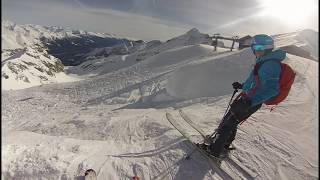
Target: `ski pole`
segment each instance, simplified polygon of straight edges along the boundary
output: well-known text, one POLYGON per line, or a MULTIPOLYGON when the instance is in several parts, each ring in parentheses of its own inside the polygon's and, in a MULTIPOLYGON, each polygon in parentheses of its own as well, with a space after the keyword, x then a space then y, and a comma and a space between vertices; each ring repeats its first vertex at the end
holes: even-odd
MULTIPOLYGON (((228 104, 228 106, 224 114, 222 120, 224 118, 227 113, 231 103, 235 95, 238 91, 238 89, 235 89, 228 104)), ((210 136, 211 137, 213 137, 215 134, 217 130, 216 128, 214 131, 210 136)))
POLYGON ((238 89, 235 89, 230 100, 228 104, 228 106, 223 116, 223 119, 225 117, 226 113, 227 113, 231 103, 233 99, 233 98, 238 91, 238 89))

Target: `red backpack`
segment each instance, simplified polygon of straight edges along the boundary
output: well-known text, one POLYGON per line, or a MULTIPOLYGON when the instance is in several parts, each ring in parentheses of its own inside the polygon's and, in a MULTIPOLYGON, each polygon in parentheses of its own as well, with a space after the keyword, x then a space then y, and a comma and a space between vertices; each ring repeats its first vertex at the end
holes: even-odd
MULTIPOLYGON (((276 60, 272 60, 281 64, 281 71, 279 83, 279 94, 276 96, 265 102, 264 103, 264 104, 269 105, 276 105, 283 101, 288 95, 295 78, 296 73, 293 70, 289 65, 276 60)), ((253 71, 256 81, 256 86, 258 86, 260 84, 258 75, 258 71, 262 64, 268 61, 264 61, 256 64, 253 71)))

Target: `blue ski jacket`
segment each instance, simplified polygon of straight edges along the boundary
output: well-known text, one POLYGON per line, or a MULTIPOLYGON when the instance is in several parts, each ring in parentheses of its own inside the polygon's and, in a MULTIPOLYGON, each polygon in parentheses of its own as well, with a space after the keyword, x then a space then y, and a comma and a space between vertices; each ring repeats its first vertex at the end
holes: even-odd
POLYGON ((281 71, 281 67, 280 63, 274 61, 278 61, 280 62, 285 59, 286 55, 286 52, 282 50, 278 49, 278 50, 273 51, 259 58, 256 58, 256 63, 258 63, 263 61, 267 61, 269 62, 264 62, 258 70, 258 74, 260 81, 260 85, 256 88, 255 92, 250 94, 250 93, 255 86, 256 85, 256 81, 252 70, 249 76, 243 84, 242 91, 243 92, 247 94, 249 94, 248 97, 251 101, 251 106, 255 106, 256 105, 264 102, 278 95, 279 93, 279 83, 281 71))

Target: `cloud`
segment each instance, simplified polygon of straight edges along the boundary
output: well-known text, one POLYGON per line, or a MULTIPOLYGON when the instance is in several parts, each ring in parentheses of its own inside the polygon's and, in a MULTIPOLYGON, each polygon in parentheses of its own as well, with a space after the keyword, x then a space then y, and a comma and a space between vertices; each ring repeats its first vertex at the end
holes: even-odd
POLYGON ((185 32, 191 28, 183 24, 178 23, 145 16, 131 13, 127 13, 115 10, 89 7, 78 0, 73 0, 71 4, 70 1, 67 3, 61 1, 56 2, 48 1, 31 0, 27 0, 18 4, 16 0, 4 2, 5 6, 3 13, 4 17, 19 23, 31 23, 45 25, 55 25, 75 28, 98 32, 105 32, 115 34, 121 37, 130 37, 138 39, 150 40, 155 39, 166 40, 177 35, 185 32), (15 11, 11 11, 14 7, 15 11))
POLYGON ((82 29, 91 31, 112 33, 121 36, 132 37, 147 40, 155 39, 166 40, 174 36, 181 34, 194 27, 198 28, 201 32, 214 33, 219 32, 234 35, 265 32, 274 33, 289 31, 293 31, 297 28, 304 29, 309 28, 314 29, 318 29, 318 16, 314 15, 304 22, 300 23, 299 27, 289 27, 275 18, 256 16, 263 10, 258 0, 200 0, 101 0, 3 0, 3 19, 8 19, 20 23, 32 23, 37 24, 66 26, 78 29, 82 29))
POLYGON ((85 9, 88 8, 82 3, 78 0, 72 0, 77 4, 82 8, 85 9))

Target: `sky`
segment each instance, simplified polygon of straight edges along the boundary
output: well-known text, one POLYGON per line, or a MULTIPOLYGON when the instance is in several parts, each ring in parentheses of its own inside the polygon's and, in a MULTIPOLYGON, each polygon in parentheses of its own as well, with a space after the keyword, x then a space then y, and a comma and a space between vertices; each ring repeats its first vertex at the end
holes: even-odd
POLYGON ((102 32, 114 34, 120 37, 124 37, 147 40, 167 40, 171 38, 184 33, 192 28, 198 28, 201 32, 211 34, 218 33, 228 36, 243 36, 249 34, 251 35, 263 33, 271 35, 305 29, 312 29, 318 31, 318 0, 219 0, 2 0, 2 20, 9 20, 19 24, 34 24, 52 26, 59 26, 96 32, 102 32))

